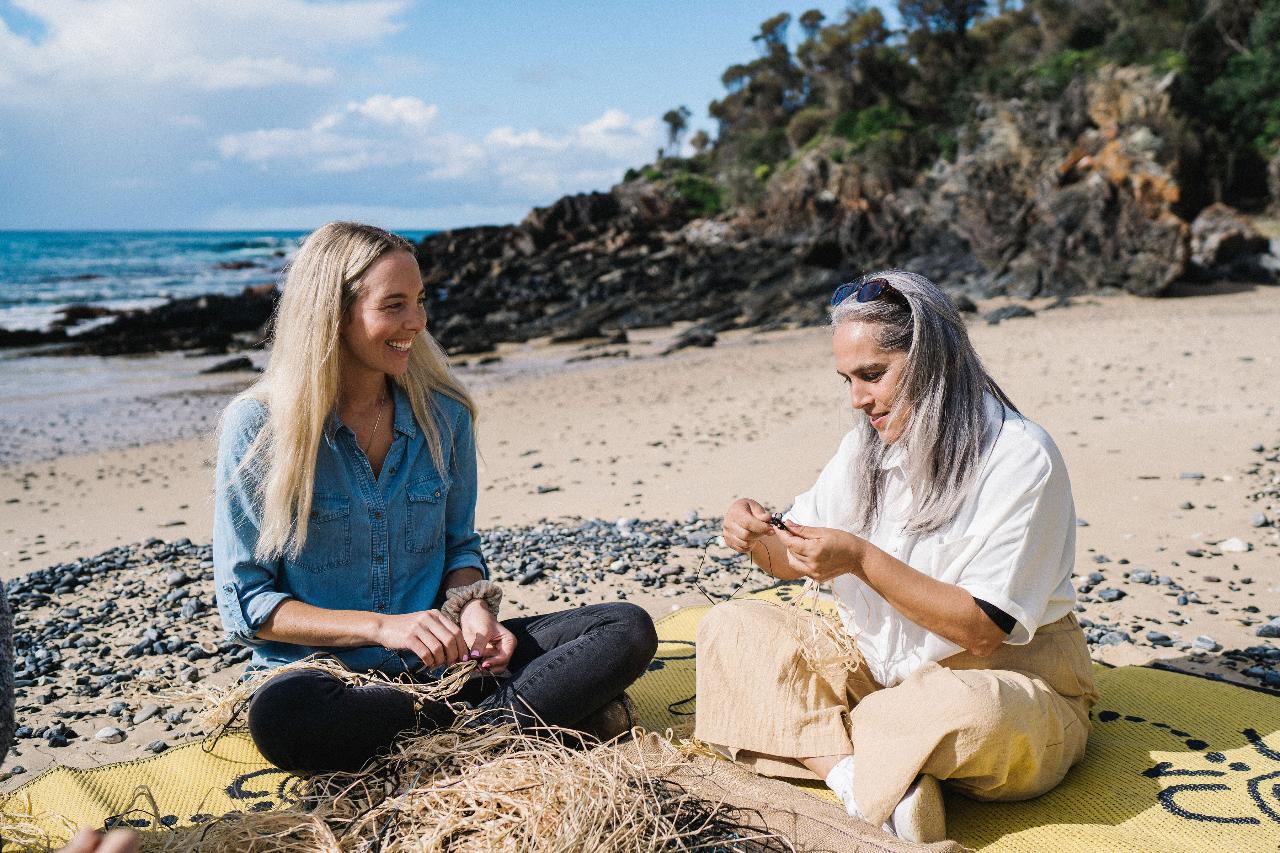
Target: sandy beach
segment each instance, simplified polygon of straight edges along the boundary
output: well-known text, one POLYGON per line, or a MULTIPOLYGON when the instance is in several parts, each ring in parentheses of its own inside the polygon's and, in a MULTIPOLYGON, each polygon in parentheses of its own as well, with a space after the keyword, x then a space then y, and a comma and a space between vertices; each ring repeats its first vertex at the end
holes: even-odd
MULTIPOLYGON (((993 326, 974 318, 969 329, 988 366, 1025 414, 1050 431, 1068 463, 1079 519, 1076 577, 1098 660, 1121 665, 1159 659, 1256 686, 1280 679, 1280 668, 1231 651, 1276 644, 1256 631, 1280 613, 1280 507, 1276 494, 1280 432, 1280 288, 1221 287, 1197 295, 1154 300, 1125 296, 1089 297, 993 326)), ((809 485, 854 419, 832 366, 827 329, 723 333, 714 347, 655 355, 680 329, 633 331, 626 346, 503 344, 498 362, 460 368, 480 404, 480 496, 476 525, 482 529, 595 519, 661 520, 674 529, 708 527, 734 498, 747 495, 780 510, 809 485), (630 357, 574 358, 623 349, 630 357)), ((210 541, 212 429, 220 406, 251 374, 195 379, 197 363, 169 361, 166 375, 187 376, 151 394, 140 386, 100 407, 86 406, 84 397, 34 385, 22 420, 6 411, 6 466, 0 469, 0 571, 5 579, 148 539, 210 541)), ((9 789, 51 763, 86 765, 139 755, 158 738, 171 744, 193 731, 183 717, 124 725, 146 700, 143 678, 91 697, 66 694, 41 705, 33 696, 63 676, 42 676, 18 701, 19 724, 38 728, 60 718, 76 732, 67 747, 51 747, 39 738, 22 739, 3 767, 9 789), (121 743, 98 743, 93 733, 113 723, 126 731, 121 743), (128 708, 107 714, 113 700, 128 708)), ((690 582, 649 583, 614 572, 597 581, 587 571, 579 594, 540 581, 508 585, 514 606, 533 612, 626 595, 658 615, 705 600, 690 582)), ((697 548, 673 548, 668 559, 688 574, 698 562, 697 548)), ((58 607, 102 599, 103 591, 82 583, 58 607)), ((198 674, 208 684, 226 683, 240 670, 236 663, 198 674)), ((190 629, 207 642, 218 641, 216 616, 208 615, 190 629)), ((186 558, 192 579, 202 572, 195 552, 186 558)))

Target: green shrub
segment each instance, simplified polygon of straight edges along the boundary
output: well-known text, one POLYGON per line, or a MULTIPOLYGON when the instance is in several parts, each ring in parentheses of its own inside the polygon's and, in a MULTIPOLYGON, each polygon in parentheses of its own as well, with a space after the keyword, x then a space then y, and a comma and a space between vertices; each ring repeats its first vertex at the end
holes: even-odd
POLYGON ((793 149, 797 151, 813 140, 824 130, 831 120, 831 112, 821 107, 806 107, 796 112, 792 117, 788 125, 786 133, 793 149))
POLYGON ((1042 94, 1051 98, 1060 96, 1074 78, 1086 75, 1100 64, 1097 50, 1074 50, 1068 49, 1059 52, 1037 66, 1033 70, 1033 77, 1038 83, 1042 94))
POLYGON ((715 182, 701 175, 691 174, 687 172, 681 172, 676 175, 673 182, 676 191, 684 201, 692 214, 698 217, 709 217, 720 213, 723 208, 722 190, 715 182))
POLYGON ((767 180, 773 168, 768 164, 761 163, 756 166, 753 171, 753 174, 756 180, 763 183, 767 180))
POLYGON ((855 153, 874 143, 896 143, 901 141, 912 126, 911 118, 905 111, 898 107, 885 104, 879 104, 865 109, 846 112, 837 117, 832 127, 833 133, 846 139, 851 143, 851 153, 855 153))

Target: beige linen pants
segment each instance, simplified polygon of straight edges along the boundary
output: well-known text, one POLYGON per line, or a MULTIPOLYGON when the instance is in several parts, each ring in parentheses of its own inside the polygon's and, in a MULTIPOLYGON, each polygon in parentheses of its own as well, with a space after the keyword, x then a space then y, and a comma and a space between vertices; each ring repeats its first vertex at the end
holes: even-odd
POLYGON ((812 779, 815 775, 798 762, 799 758, 853 753, 855 774, 854 797, 867 820, 877 827, 886 820, 920 772, 929 774, 968 796, 986 800, 1019 800, 1050 791, 1083 755, 1090 728, 1089 709, 1097 700, 1086 642, 1073 613, 1039 630, 1029 645, 1004 645, 988 659, 962 652, 941 662, 926 664, 898 685, 887 689, 873 680, 863 664, 852 676, 817 673, 805 663, 796 637, 813 635, 797 631, 796 620, 812 619, 804 610, 757 600, 736 600, 717 605, 702 618, 697 635, 697 739, 726 749, 738 761, 765 775, 812 779))

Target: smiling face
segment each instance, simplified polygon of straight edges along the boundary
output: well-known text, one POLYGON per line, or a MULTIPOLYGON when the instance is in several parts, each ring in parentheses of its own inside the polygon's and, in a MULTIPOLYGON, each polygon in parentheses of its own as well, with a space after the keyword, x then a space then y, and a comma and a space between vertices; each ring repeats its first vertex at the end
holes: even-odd
POLYGON ((833 335, 833 351, 837 372, 848 385, 852 407, 864 413, 886 444, 891 443, 899 437, 903 429, 905 418, 889 419, 890 411, 906 367, 907 353, 901 350, 891 351, 882 349, 876 339, 880 328, 877 324, 856 321, 839 324, 833 335))
POLYGON ((372 373, 399 376, 408 369, 410 351, 416 338, 426 327, 424 292, 416 259, 408 252, 392 251, 371 264, 363 278, 360 293, 343 318, 341 335, 344 370, 356 373, 372 373))

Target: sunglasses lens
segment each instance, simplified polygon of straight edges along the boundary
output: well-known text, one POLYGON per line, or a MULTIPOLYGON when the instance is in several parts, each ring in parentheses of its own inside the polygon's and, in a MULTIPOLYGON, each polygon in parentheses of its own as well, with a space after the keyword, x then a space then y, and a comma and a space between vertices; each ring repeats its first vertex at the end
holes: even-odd
POLYGON ((851 283, 844 284, 837 288, 831 299, 831 305, 834 306, 838 305, 842 302, 856 290, 858 289, 856 285, 851 283))
POLYGON ((858 290, 856 298, 859 303, 862 303, 874 300, 880 296, 883 292, 885 284, 884 279, 874 279, 863 284, 858 290))

